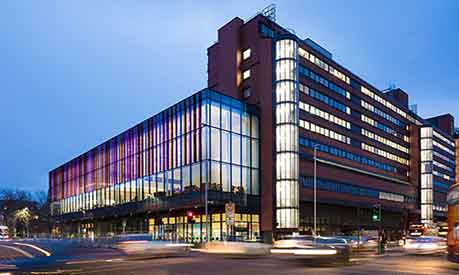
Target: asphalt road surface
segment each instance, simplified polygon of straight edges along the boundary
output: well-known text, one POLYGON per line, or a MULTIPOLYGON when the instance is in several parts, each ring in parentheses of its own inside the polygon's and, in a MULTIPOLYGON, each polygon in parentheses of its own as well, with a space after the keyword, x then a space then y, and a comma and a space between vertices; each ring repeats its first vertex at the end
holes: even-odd
POLYGON ((233 275, 254 274, 268 275, 273 274, 304 274, 308 275, 321 274, 368 274, 372 275, 385 274, 409 275, 430 274, 438 275, 449 274, 459 274, 459 264, 449 263, 446 259, 444 254, 438 255, 421 256, 407 255, 399 252, 381 256, 373 255, 355 256, 346 264, 327 261, 319 263, 315 261, 307 260, 292 259, 277 255, 255 258, 230 258, 221 256, 202 254, 198 252, 191 252, 186 256, 161 258, 129 257, 117 250, 113 249, 90 248, 78 247, 71 243, 61 242, 21 242, 38 246, 47 251, 52 251, 52 255, 48 256, 30 246, 11 243, 0 243, 0 265, 0 275, 23 274, 105 274, 113 275, 123 274, 150 274, 161 275, 184 274, 229 274, 233 275), (33 257, 26 257, 19 251, 4 246, 15 246, 33 257), (18 253, 23 257, 12 259, 18 253), (6 256, 6 252, 11 253, 6 256))
POLYGON ((243 259, 226 258, 221 256, 203 255, 192 251, 189 256, 181 257, 157 258, 131 258, 113 255, 112 257, 100 259, 69 260, 59 261, 47 266, 25 266, 15 270, 3 271, 12 274, 108 274, 112 275, 121 274, 151 274, 160 275, 183 274, 230 274, 234 275, 251 274, 261 274, 265 275, 276 274, 305 274, 309 275, 318 274, 395 274, 400 275, 417 274, 433 274, 437 275, 448 274, 459 274, 459 265, 447 262, 444 256, 416 256, 402 255, 353 259, 350 264, 335 264, 331 263, 319 264, 314 263, 309 260, 297 260, 287 259, 277 256, 270 256, 261 258, 243 259))

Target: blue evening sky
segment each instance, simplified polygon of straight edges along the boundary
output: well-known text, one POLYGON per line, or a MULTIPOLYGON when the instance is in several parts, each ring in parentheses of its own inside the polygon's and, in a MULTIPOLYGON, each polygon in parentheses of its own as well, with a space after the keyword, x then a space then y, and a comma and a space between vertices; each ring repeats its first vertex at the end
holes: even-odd
MULTIPOLYGON (((217 29, 236 16, 246 19, 272 2, 266 1, 114 1, 47 1, 27 1, 8 0, 0 2, 0 161, 1 173, 0 188, 9 187, 33 190, 46 190, 48 171, 163 109, 207 85, 207 48, 216 40, 217 29)), ((278 22, 295 30, 299 37, 310 37, 333 53, 336 60, 380 89, 395 84, 410 93, 410 103, 417 103, 421 116, 431 116, 448 112, 459 117, 459 112, 456 108, 459 98, 459 42, 458 25, 459 1, 398 1, 302 1, 276 1, 278 22)))

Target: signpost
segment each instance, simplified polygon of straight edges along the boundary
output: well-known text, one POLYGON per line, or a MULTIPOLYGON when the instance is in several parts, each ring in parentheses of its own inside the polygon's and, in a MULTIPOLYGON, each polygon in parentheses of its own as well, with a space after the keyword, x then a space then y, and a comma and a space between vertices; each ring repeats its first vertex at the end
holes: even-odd
POLYGON ((225 204, 226 220, 227 225, 233 226, 235 222, 235 203, 231 202, 229 202, 225 204))
POLYGON ((231 202, 227 202, 225 205, 226 220, 227 228, 230 229, 226 232, 228 232, 228 236, 232 236, 232 229, 235 223, 235 216, 236 208, 235 203, 231 202))

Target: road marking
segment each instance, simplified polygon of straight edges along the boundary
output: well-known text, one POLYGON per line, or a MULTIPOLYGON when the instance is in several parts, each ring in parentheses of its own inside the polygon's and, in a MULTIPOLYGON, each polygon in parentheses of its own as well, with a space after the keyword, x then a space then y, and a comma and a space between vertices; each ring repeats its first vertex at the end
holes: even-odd
POLYGON ((116 258, 114 259, 108 259, 104 261, 109 262, 113 262, 118 261, 122 261, 122 259, 120 258, 116 258))
POLYGON ((55 271, 39 271, 31 272, 31 274, 38 275, 47 275, 62 274, 66 274, 70 273, 70 274, 74 272, 80 272, 83 270, 79 269, 65 269, 63 270, 59 269, 55 271))
POLYGON ((16 247, 4 245, 0 245, 0 247, 1 247, 14 250, 29 258, 34 258, 34 256, 27 252, 23 250, 16 247))
POLYGON ((46 256, 51 256, 51 253, 37 246, 31 244, 21 243, 16 242, 14 243, 15 245, 26 246, 32 248, 40 252, 46 256))

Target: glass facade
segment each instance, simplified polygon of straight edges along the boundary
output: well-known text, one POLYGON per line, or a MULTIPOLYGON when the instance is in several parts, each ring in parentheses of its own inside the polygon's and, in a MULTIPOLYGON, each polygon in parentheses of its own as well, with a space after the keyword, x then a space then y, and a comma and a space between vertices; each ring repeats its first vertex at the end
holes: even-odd
MULTIPOLYGON (((200 242, 205 239, 206 221, 206 215, 194 215, 193 219, 194 223, 187 223, 187 217, 184 215, 171 216, 154 219, 149 219, 148 226, 148 230, 152 235, 153 239, 158 240, 168 240, 192 242, 200 242)), ((257 240, 260 236, 260 226, 259 221, 261 217, 257 214, 246 214, 236 213, 234 219, 234 225, 228 226, 225 213, 213 213, 209 215, 209 239, 212 241, 226 240, 230 239, 235 240, 257 240)))
POLYGON ((255 108, 211 90, 206 89, 184 100, 71 161, 50 172, 49 177, 49 197, 53 205, 53 214, 64 214, 148 199, 153 200, 166 200, 170 197, 178 196, 183 193, 201 192, 208 182, 209 191, 228 192, 239 194, 258 195, 260 191, 259 182, 259 140, 258 119, 255 108))
POLYGON ((299 144, 298 137, 299 114, 298 105, 299 100, 298 79, 298 45, 296 41, 292 39, 283 39, 276 41, 275 79, 274 103, 275 114, 276 148, 276 220, 277 228, 284 229, 291 229, 298 228, 299 224, 299 159, 298 148, 299 144))
POLYGON ((421 138, 420 143, 421 153, 420 151, 421 163, 421 188, 420 192, 421 196, 421 221, 424 223, 432 223, 434 220, 434 211, 442 211, 446 206, 445 201, 436 201, 434 199, 438 193, 446 194, 449 187, 453 184, 455 179, 454 174, 455 165, 452 160, 455 158, 454 145, 453 141, 444 136, 434 128, 429 126, 420 128, 420 134, 421 138))

